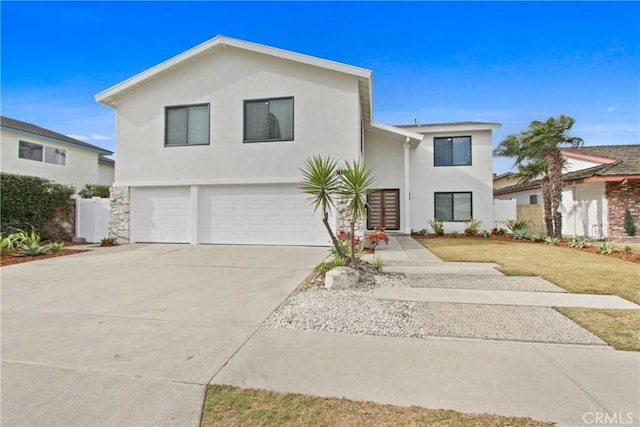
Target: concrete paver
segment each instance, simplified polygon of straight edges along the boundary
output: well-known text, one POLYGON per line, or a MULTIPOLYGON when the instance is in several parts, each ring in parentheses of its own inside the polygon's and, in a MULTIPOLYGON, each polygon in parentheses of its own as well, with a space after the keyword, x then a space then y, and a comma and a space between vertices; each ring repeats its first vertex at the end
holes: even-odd
POLYGON ((558 423, 562 426, 586 425, 582 418, 589 413, 617 412, 631 413, 634 420, 638 422, 638 377, 640 373, 639 354, 594 347, 504 342, 495 342, 433 338, 419 339, 347 335, 277 329, 261 329, 212 380, 216 383, 325 396, 332 396, 400 405, 417 405, 429 408, 442 408, 474 413, 491 413, 514 416, 526 416, 558 423))
POLYGON ((391 288, 377 288, 373 290, 373 297, 384 299, 411 301, 459 303, 474 304, 552 307, 576 307, 622 309, 640 309, 640 306, 617 296, 611 295, 598 295, 549 292, 537 292, 490 290, 463 289, 418 288, 406 287, 395 287, 391 288))

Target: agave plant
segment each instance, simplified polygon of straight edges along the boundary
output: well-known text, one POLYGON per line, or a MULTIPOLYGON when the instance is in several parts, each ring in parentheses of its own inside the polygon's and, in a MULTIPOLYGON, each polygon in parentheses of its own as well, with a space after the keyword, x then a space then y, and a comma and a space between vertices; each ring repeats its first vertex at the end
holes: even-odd
POLYGON ((53 242, 48 245, 48 249, 52 252, 58 252, 64 249, 64 242, 60 241, 55 241, 57 242, 53 242))
POLYGON ((45 254, 49 252, 48 246, 40 246, 39 242, 24 243, 18 246, 18 251, 15 256, 36 256, 45 254))

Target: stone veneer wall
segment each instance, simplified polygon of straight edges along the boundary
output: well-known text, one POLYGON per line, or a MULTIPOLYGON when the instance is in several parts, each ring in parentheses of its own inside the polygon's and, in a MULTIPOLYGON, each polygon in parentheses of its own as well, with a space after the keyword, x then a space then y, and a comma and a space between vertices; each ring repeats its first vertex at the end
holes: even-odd
POLYGON ((621 182, 606 182, 605 193, 608 204, 608 236, 609 240, 626 243, 640 242, 640 180, 631 180, 621 186, 621 182), (624 226, 624 216, 627 209, 631 211, 636 229, 636 236, 629 236, 625 233, 624 226))
POLYGON ((119 244, 129 243, 130 239, 130 187, 124 187, 112 186, 110 193, 110 210, 109 233, 109 237, 115 237, 119 244))
MULTIPOLYGON (((347 214, 347 203, 342 200, 336 200, 336 215, 337 217, 335 234, 340 230, 350 231, 351 221, 350 217, 347 214)), ((358 219, 355 223, 355 235, 362 238, 364 235, 364 219, 358 219)))

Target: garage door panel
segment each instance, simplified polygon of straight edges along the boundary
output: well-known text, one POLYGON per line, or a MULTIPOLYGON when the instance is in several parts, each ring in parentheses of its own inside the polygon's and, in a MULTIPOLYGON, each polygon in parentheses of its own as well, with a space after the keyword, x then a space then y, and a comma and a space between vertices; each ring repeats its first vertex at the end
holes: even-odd
POLYGON ((133 188, 131 196, 131 241, 136 242, 188 243, 189 239, 189 187, 169 187, 167 188, 133 188))
POLYGON ((306 196, 293 186, 269 186, 204 187, 200 189, 199 232, 199 242, 204 243, 278 244, 305 245, 328 245, 328 238, 319 213, 314 214, 312 207, 306 200, 306 196))

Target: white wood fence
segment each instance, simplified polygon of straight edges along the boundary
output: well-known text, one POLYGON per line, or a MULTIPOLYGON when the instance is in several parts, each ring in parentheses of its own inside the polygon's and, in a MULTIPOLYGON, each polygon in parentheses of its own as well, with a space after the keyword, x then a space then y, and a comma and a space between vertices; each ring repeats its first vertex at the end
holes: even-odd
POLYGON ((497 228, 504 228, 507 220, 517 219, 517 203, 516 199, 504 200, 494 199, 494 220, 497 228))
POLYGON ((90 199, 84 199, 80 198, 76 199, 76 237, 85 238, 87 242, 100 242, 103 238, 108 237, 109 222, 110 214, 110 199, 95 197, 90 199))

